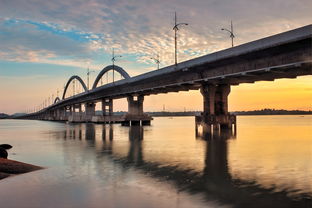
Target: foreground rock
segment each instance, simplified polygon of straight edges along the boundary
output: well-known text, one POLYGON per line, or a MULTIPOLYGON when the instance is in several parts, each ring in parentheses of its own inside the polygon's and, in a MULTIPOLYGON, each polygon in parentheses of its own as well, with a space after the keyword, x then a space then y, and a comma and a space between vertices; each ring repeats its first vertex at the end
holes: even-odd
POLYGON ((8 155, 8 154, 6 150, 7 149, 5 149, 1 147, 0 148, 0 158, 5 158, 6 159, 8 155))
POLYGON ((7 144, 0 144, 0 158, 7 158, 8 154, 6 150, 9 149, 13 148, 12 147, 11 145, 7 144))
POLYGON ((29 172, 41 169, 43 168, 41 167, 29 164, 16 161, 2 158, 0 158, 0 179, 2 179, 14 174, 20 174, 29 172))
POLYGON ((11 149, 13 147, 9 144, 0 144, 0 147, 4 149, 11 149))

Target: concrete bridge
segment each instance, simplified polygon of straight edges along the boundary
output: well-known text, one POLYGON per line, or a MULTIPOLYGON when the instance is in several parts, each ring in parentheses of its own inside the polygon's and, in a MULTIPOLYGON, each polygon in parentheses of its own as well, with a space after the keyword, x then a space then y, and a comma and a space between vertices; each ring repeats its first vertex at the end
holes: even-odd
POLYGON ((130 77, 124 69, 115 65, 111 65, 104 68, 97 77, 91 89, 88 90, 82 79, 78 76, 72 76, 68 81, 65 87, 62 98, 56 98, 53 104, 37 112, 25 115, 19 118, 30 119, 55 120, 78 122, 100 122, 107 123, 120 122, 125 125, 145 124, 149 124, 152 118, 143 112, 143 107, 144 97, 153 94, 195 90, 199 89, 203 97, 203 111, 202 115, 196 117, 196 125, 201 124, 207 132, 214 129, 230 128, 237 123, 235 116, 229 114, 228 109, 228 96, 230 92, 230 86, 245 83, 253 83, 257 81, 271 81, 281 78, 293 78, 304 75, 312 75, 312 24, 307 26, 251 42, 210 54, 174 65, 133 77, 130 77), (128 104, 128 113, 123 116, 117 116, 113 115, 113 99, 127 98, 128 104), (98 87, 97 85, 102 76, 110 70, 116 71, 122 75, 124 79, 98 87), (65 98, 68 86, 74 80, 78 80, 86 91, 71 97, 65 98), (102 116, 95 116, 95 102, 102 102, 102 116), (81 107, 82 103, 85 107, 85 112, 82 112, 81 107))

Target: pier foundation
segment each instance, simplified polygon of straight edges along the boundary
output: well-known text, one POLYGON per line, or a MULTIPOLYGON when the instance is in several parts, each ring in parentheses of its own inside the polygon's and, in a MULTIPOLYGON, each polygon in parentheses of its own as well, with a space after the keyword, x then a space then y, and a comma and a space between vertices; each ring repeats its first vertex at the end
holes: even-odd
POLYGON ((143 105, 144 97, 143 95, 140 95, 136 96, 129 96, 127 97, 128 105, 128 113, 125 115, 124 120, 122 123, 122 125, 126 126, 139 125, 150 125, 150 122, 152 119, 149 115, 145 114, 143 110, 143 105))
POLYGON ((229 114, 228 109, 228 96, 230 92, 230 85, 226 84, 215 85, 211 84, 202 84, 200 91, 203 96, 203 113, 200 115, 195 117, 195 121, 196 135, 198 132, 198 127, 201 126, 203 134, 211 134, 214 132, 228 131, 227 130, 232 129, 236 131, 236 116, 229 114))

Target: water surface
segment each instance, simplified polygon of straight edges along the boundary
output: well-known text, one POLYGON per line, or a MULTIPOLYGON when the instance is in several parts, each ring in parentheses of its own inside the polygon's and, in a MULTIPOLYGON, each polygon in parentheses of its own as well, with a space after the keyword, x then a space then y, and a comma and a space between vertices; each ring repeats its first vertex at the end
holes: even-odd
POLYGON ((0 181, 0 202, 8 207, 185 207, 189 208, 196 207, 311 207, 312 191, 312 116, 242 116, 238 117, 237 135, 229 133, 208 137, 195 137, 194 117, 156 118, 149 127, 123 127, 118 124, 111 125, 93 124, 71 124, 43 121, 15 120, 0 120, 0 143, 8 143, 14 146, 8 158, 46 167, 46 169, 12 177, 0 181))

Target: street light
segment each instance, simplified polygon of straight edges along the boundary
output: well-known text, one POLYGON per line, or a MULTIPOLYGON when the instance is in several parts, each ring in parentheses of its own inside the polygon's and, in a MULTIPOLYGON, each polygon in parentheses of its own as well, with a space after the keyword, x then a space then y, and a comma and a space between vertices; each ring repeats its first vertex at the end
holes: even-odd
POLYGON ((74 78, 73 81, 73 96, 75 96, 75 83, 76 83, 74 78))
POLYGON ((87 86, 89 91, 89 77, 90 73, 95 72, 94 70, 90 71, 88 66, 87 73, 87 86))
POLYGON ((159 69, 160 62, 159 55, 160 54, 157 54, 157 58, 151 57, 152 61, 153 59, 157 65, 157 69, 159 69))
POLYGON ((116 60, 116 58, 121 57, 123 56, 119 55, 115 55, 114 52, 114 47, 112 53, 112 57, 111 61, 112 59, 113 69, 113 83, 114 81, 114 64, 116 60))
POLYGON ((233 25, 231 20, 231 25, 230 30, 229 30, 225 28, 220 29, 223 31, 226 31, 230 33, 230 37, 232 42, 232 47, 234 47, 234 43, 233 40, 235 36, 234 37, 233 29, 233 25))
POLYGON ((175 13, 175 24, 173 28, 173 29, 175 32, 175 65, 177 65, 177 31, 179 30, 179 26, 182 25, 188 25, 188 23, 177 23, 177 19, 176 12, 175 13))

